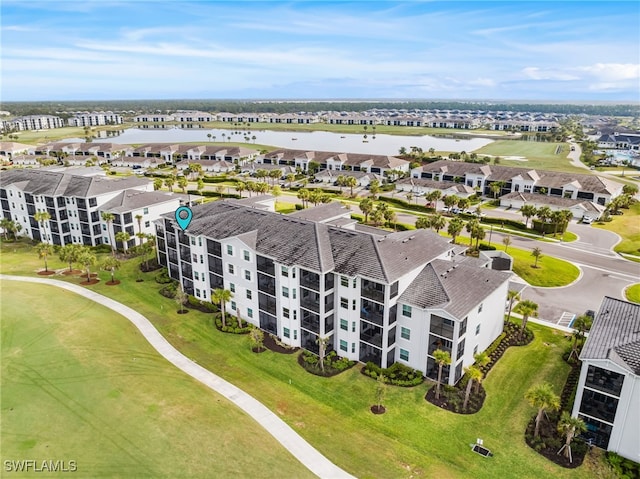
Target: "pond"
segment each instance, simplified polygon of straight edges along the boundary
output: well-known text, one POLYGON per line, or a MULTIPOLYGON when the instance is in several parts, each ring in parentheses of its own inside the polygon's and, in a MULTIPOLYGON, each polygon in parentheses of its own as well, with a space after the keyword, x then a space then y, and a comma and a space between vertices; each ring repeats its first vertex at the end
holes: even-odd
MULTIPOLYGON (((344 134, 322 131, 305 132, 291 131, 243 130, 233 131, 224 129, 158 128, 128 128, 119 135, 106 138, 96 138, 94 142, 114 142, 124 144, 206 142, 214 141, 219 143, 227 141, 253 143, 275 146, 281 148, 389 155, 397 155, 402 146, 409 151, 414 146, 426 151, 433 147, 436 151, 470 152, 490 143, 494 140, 483 138, 448 138, 429 136, 407 136, 378 134, 374 135, 368 134, 366 138, 361 134, 344 134)), ((85 141, 80 138, 70 138, 63 141, 85 141)))

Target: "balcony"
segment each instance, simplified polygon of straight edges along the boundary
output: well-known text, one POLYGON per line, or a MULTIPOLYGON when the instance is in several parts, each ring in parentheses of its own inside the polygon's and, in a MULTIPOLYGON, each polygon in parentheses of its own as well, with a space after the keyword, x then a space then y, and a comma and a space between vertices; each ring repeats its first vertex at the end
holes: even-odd
POLYGON ((257 254, 256 259, 257 270, 261 272, 271 276, 275 276, 275 269, 273 261, 274 260, 258 255, 257 254))
POLYGON ((302 327, 315 333, 319 335, 320 329, 320 317, 316 314, 312 313, 308 311, 302 310, 301 313, 301 323, 302 327))
POLYGON ((277 305, 275 298, 266 295, 260 292, 259 295, 259 306, 260 310, 262 310, 275 316, 276 315, 277 305))
POLYGON ((360 340, 381 348, 382 346, 382 341, 383 331, 381 327, 374 326, 368 323, 361 321, 360 326, 360 340))
POLYGON ((360 317, 365 320, 374 323, 378 325, 383 325, 384 319, 384 306, 366 299, 361 299, 361 310, 360 317))
POLYGON ((362 278, 361 285, 361 295, 364 297, 380 303, 384 303, 385 291, 385 284, 376 283, 362 278))
POLYGON ((317 274, 300 268, 300 285, 312 290, 316 291, 320 291, 320 276, 317 274))
POLYGON ((259 271, 257 275, 258 279, 258 290, 273 296, 275 296, 275 288, 276 286, 275 279, 272 277, 260 272, 259 271))
POLYGON ((320 313, 320 295, 313 291, 309 290, 305 288, 300 288, 300 305, 304 308, 312 311, 316 313, 320 313))

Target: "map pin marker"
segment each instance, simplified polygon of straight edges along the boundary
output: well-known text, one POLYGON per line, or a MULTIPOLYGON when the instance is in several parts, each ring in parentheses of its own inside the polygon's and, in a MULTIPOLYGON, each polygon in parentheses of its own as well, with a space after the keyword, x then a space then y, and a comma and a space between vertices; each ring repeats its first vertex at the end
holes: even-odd
POLYGON ((189 225, 192 219, 193 214, 190 208, 185 206, 181 206, 175 210, 175 218, 180 228, 184 231, 189 225))

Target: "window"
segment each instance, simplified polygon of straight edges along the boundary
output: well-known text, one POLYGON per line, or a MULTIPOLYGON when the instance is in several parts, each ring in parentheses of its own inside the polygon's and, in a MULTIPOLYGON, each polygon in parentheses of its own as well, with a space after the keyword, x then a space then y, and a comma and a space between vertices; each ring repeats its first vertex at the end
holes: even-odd
POLYGON ((198 245, 201 246, 202 246, 202 238, 200 237, 198 237, 198 245))
POLYGON ((287 338, 290 338, 290 330, 288 328, 284 327, 283 330, 283 336, 287 338))
POLYGON ((198 272, 194 272, 194 278, 195 280, 199 280, 199 276, 198 272))
POLYGON ((355 312, 356 308, 356 300, 354 300, 356 299, 352 300, 352 310, 354 310, 355 312))
POLYGON ((228 272, 231 274, 235 274, 235 272, 234 265, 232 264, 228 264, 228 272))
POLYGON ((251 308, 247 308, 247 315, 249 318, 253 318, 253 310, 251 308))
POLYGON ((478 346, 477 344, 474 348, 473 352, 473 356, 475 356, 478 352, 478 346))
POLYGON ((227 245, 226 250, 227 248, 227 254, 231 256, 233 256, 233 246, 231 245, 227 245))
POLYGON ((150 221, 145 221, 145 227, 148 228, 150 227, 150 221))
POLYGON ((195 245, 196 243, 195 237, 191 237, 190 240, 191 245, 195 245))
POLYGON ((281 267, 281 272, 282 276, 287 277, 289 276, 288 271, 288 267, 284 266, 281 267))
POLYGON ((204 263, 204 259, 203 255, 200 255, 200 263, 202 264, 204 263))
POLYGON ((479 323, 476 328, 475 334, 478 335, 480 332, 481 326, 479 323))
POLYGON ((356 345, 357 344, 353 343, 352 342, 351 353, 355 353, 355 349, 356 345))
POLYGON ((249 251, 243 250, 243 257, 245 261, 250 261, 250 255, 249 251))
POLYGON ((340 328, 343 330, 348 331, 348 321, 343 319, 340 319, 340 328))
POLYGON ((357 286, 357 278, 353 278, 353 288, 356 288, 357 286))
POLYGON ((192 254, 192 260, 194 263, 197 262, 197 256, 196 254, 192 254))
POLYGON ((352 322, 352 332, 355 332, 356 330, 356 322, 354 322, 356 321, 352 322))
POLYGON ((402 306, 402 314, 403 316, 411 318, 412 314, 412 307, 404 304, 402 306))
POLYGON ((349 287, 349 279, 347 277, 341 276, 341 286, 345 287, 349 287))
POLYGON ((296 320, 297 320, 297 310, 294 309, 293 312, 293 319, 296 320))
POLYGON ((283 317, 288 319, 289 317, 290 319, 290 310, 287 308, 283 308, 283 317))
POLYGON ((478 313, 482 312, 483 308, 483 304, 481 303, 478 308, 478 313))
POLYGON ((244 274, 245 278, 247 281, 251 281, 251 272, 247 270, 245 270, 244 274))
POLYGON ((292 290, 292 298, 295 299, 296 299, 296 290, 294 287, 292 290))
POLYGON ((282 287, 282 296, 286 298, 290 297, 289 296, 289 289, 286 287, 282 287))
POLYGON ((410 335, 411 337, 410 330, 410 329, 403 327, 401 327, 401 338, 408 340, 410 340, 410 335))
POLYGON ((407 361, 409 360, 409 351, 408 351, 404 349, 400 348, 400 359, 407 361))
POLYGON ((231 308, 234 312, 235 310, 236 312, 237 306, 235 301, 231 301, 231 308))
POLYGON ((341 340, 340 341, 340 350, 345 351, 345 352, 348 351, 348 345, 347 341, 341 340))
POLYGON ((294 334, 294 338, 292 339, 297 340, 297 331, 295 328, 293 332, 294 334))
POLYGON ((252 291, 248 289, 246 291, 246 298, 250 300, 252 299, 252 291))
POLYGON ((229 286, 229 290, 233 293, 235 293, 235 285, 234 283, 230 283, 229 286))
POLYGON ((107 228, 105 224, 102 225, 102 230, 105 231, 107 230, 107 228))
POLYGON ((143 210, 143 214, 145 214, 145 215, 149 213, 149 209, 148 208, 144 208, 143 210))
POLYGON ((348 299, 346 298, 341 297, 340 300, 340 306, 343 308, 348 309, 348 299))
POLYGON ((201 296, 200 291, 199 289, 195 289, 196 297, 200 298, 201 296))

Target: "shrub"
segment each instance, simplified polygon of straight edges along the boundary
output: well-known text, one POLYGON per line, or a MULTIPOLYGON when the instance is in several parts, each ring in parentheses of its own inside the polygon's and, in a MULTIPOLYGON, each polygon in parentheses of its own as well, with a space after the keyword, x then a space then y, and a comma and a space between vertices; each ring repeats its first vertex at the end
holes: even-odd
POLYGON ((297 210, 301 210, 304 209, 303 205, 301 204, 296 203, 295 205, 295 209, 297 210))
POLYGON ((484 243, 480 243, 479 245, 479 249, 482 250, 487 251, 491 251, 496 250, 496 247, 492 245, 489 245, 484 243))
POLYGON ((410 387, 418 385, 423 382, 423 377, 421 372, 413 369, 401 363, 395 363, 391 366, 389 368, 383 369, 371 362, 369 362, 362 368, 362 373, 370 377, 375 379, 381 374, 383 374, 385 378, 385 383, 405 387, 410 387))
POLYGON ((168 274, 168 270, 164 267, 155 277, 155 281, 160 284, 167 284, 173 282, 172 278, 170 278, 168 274))
POLYGON ((110 245, 105 244, 101 244, 90 248, 96 253, 111 253, 112 250, 110 245))
POLYGON ((225 327, 222 326, 222 322, 221 315, 215 315, 215 322, 216 328, 223 332, 235 334, 248 334, 253 326, 247 322, 243 322, 244 327, 240 328, 239 326, 237 317, 229 315, 225 316, 225 327))

